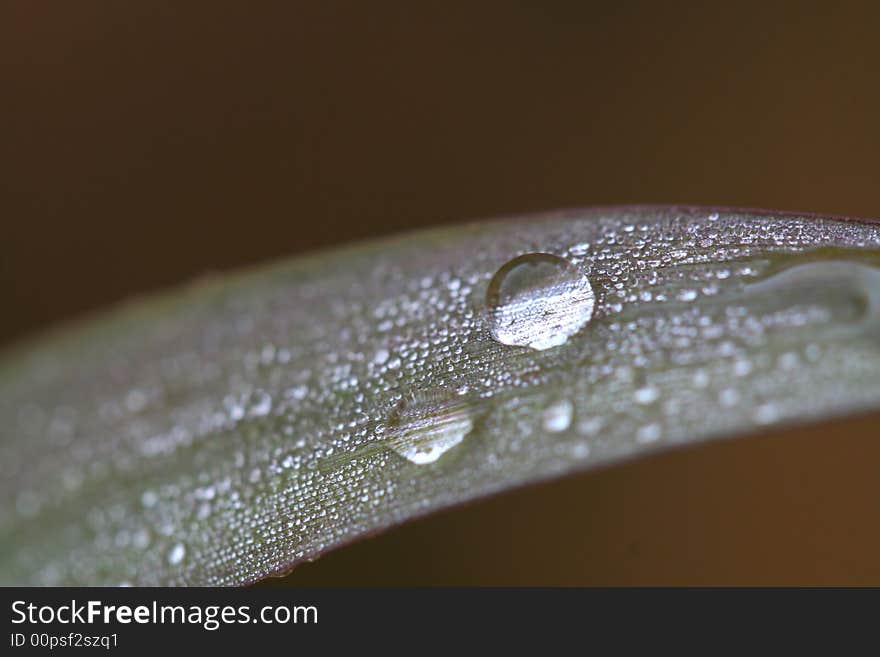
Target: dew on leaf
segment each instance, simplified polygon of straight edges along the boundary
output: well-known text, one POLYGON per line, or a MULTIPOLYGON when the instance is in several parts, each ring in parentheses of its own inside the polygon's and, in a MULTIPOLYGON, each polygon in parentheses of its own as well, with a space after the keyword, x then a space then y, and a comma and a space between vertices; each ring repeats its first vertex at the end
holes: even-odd
POLYGON ((599 417, 588 417, 590 418, 585 418, 578 423, 577 428, 579 433, 585 436, 592 436, 597 434, 601 429, 603 425, 603 420, 599 417))
POLYGON ((213 290, 120 309, 94 324, 10 354, 0 373, 0 582, 14 584, 226 585, 253 582, 353 540, 429 511, 582 468, 584 459, 600 467, 651 449, 748 432, 790 421, 807 421, 880 406, 880 283, 880 224, 798 216, 676 208, 592 209, 536 221, 485 223, 464 232, 421 234, 282 264, 213 290))
POLYGON ((650 404, 657 400, 659 397, 659 391, 656 387, 650 386, 646 386, 636 390, 634 393, 634 399, 636 403, 645 405, 650 404))
POLYGON ((570 400, 564 399, 556 402, 547 407, 543 412, 543 425, 544 429, 552 433, 558 433, 566 430, 570 426, 573 414, 573 405, 570 400))
POLYGON ((659 424, 653 423, 642 427, 637 431, 636 438, 639 443, 649 443, 657 441, 661 436, 661 428, 659 424))
POLYGON ((592 317, 595 304, 595 296, 589 280, 573 265, 564 259, 548 253, 529 253, 510 260, 497 271, 488 286, 486 297, 491 334, 499 342, 506 345, 521 346, 541 350, 561 345, 588 323, 592 317))
POLYGON ((395 452, 413 463, 421 465, 435 462, 445 453, 462 442, 473 427, 473 409, 466 396, 439 390, 427 392, 421 392, 398 403, 393 410, 389 422, 390 437, 388 444, 395 452))
POLYGON ((822 309, 828 314, 827 322, 835 326, 844 326, 850 324, 876 323, 880 316, 880 269, 859 263, 840 260, 830 260, 807 263, 790 267, 765 279, 747 286, 744 295, 750 305, 759 307, 772 303, 778 304, 780 300, 804 308, 805 321, 810 321, 805 312, 811 307, 822 309))
POLYGON ((186 547, 181 543, 176 543, 171 549, 168 554, 167 560, 170 565, 179 565, 183 560, 186 553, 186 547))

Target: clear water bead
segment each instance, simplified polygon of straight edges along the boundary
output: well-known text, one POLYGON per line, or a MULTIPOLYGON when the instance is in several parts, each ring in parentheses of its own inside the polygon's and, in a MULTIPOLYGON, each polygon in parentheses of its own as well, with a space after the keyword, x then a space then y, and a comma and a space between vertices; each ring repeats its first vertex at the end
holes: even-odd
POLYGON ((421 465, 435 462, 446 452, 462 442, 473 427, 473 409, 466 396, 440 390, 426 393, 418 393, 414 397, 401 401, 392 412, 389 424, 392 436, 389 445, 396 453, 413 463, 421 465))
POLYGON ((554 433, 564 431, 569 428, 573 415, 574 408, 572 402, 566 399, 558 401, 546 408, 543 413, 543 426, 545 430, 554 433))
POLYGON ((486 297, 491 333, 494 339, 503 344, 543 350, 563 344, 591 320, 595 305, 595 295, 589 280, 573 265, 564 259, 548 253, 530 253, 513 258, 499 269, 489 283, 486 297))
POLYGON ((186 553, 186 547, 181 543, 176 543, 171 549, 168 554, 167 560, 170 565, 179 565, 183 560, 186 553))
POLYGON ((849 323, 862 324, 867 322, 874 326, 880 313, 880 269, 858 263, 839 260, 831 260, 809 263, 792 267, 746 288, 746 296, 755 299, 765 297, 772 301, 782 298, 792 300, 803 307, 815 306, 824 308, 836 324, 843 325, 849 323))

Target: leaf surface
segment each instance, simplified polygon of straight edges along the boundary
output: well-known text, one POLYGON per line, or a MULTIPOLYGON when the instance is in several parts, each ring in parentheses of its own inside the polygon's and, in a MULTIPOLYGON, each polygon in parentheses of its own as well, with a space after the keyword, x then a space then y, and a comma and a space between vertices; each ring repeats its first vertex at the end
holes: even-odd
POLYGON ((830 417, 880 407, 880 228, 872 222, 766 212, 663 207, 576 210, 416 233, 279 263, 252 272, 200 282, 178 291, 126 304, 98 319, 62 330, 4 356, 0 368, 0 582, 6 584, 233 585, 281 573, 326 551, 432 511, 522 485, 697 441, 752 433, 764 427, 830 417), (490 289, 494 275, 513 259, 539 253, 541 267, 564 263, 562 286, 532 287, 534 272, 507 281, 524 305, 508 305, 512 318, 496 313, 509 289, 490 289))

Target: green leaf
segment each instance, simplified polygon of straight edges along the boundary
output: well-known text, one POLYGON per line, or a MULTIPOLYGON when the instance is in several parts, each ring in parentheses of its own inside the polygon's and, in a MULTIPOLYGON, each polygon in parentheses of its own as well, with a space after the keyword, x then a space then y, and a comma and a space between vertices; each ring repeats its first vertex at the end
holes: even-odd
POLYGON ((243 584, 285 571, 328 550, 435 510, 522 485, 697 441, 752 433, 766 426, 806 421, 880 407, 880 228, 868 222, 795 215, 687 208, 647 207, 584 210, 429 231, 315 255, 240 275, 199 282, 175 293, 129 304, 95 321, 68 328, 6 355, 0 368, 0 582, 6 584, 243 584))

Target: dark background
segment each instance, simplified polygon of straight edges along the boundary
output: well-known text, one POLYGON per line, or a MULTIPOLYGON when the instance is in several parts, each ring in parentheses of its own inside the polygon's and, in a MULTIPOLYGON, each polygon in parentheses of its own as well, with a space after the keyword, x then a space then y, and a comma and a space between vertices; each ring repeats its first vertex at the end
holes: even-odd
MULTIPOLYGON (((0 6, 0 289, 2 346, 120 299, 198 276, 365 237, 489 216, 595 204, 656 202, 751 206, 880 217, 877 165, 880 151, 880 9, 875 5, 694 5, 670 3, 510 2, 461 3, 283 2, 276 3, 40 2, 13 0, 0 6)), ((432 518, 334 554, 288 577, 292 584, 425 583, 880 583, 880 544, 876 417, 676 453, 520 492, 432 518)))

